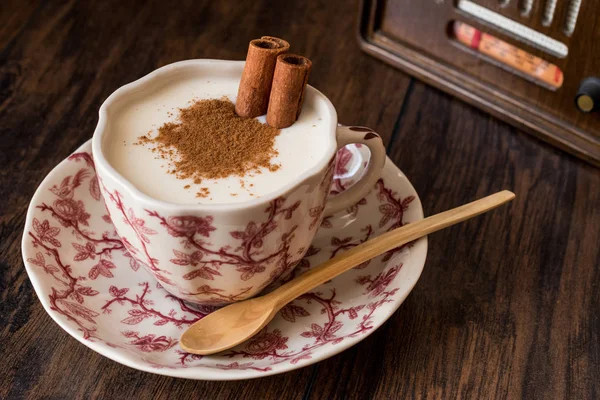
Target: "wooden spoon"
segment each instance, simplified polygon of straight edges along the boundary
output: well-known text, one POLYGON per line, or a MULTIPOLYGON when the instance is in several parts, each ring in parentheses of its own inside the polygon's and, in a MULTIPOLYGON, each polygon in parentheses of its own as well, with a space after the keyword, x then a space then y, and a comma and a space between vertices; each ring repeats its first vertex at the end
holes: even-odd
POLYGON ((252 337, 268 324, 282 307, 304 293, 364 262, 404 244, 483 213, 514 199, 515 195, 509 191, 502 191, 473 202, 401 227, 381 235, 349 250, 323 263, 280 287, 267 295, 231 304, 212 313, 190 326, 180 339, 180 348, 190 353, 205 355, 213 354, 233 347, 252 337))

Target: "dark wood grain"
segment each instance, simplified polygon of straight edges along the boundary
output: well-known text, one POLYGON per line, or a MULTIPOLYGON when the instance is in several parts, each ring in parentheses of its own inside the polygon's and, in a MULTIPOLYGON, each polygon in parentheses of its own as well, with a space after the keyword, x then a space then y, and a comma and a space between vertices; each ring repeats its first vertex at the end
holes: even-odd
POLYGON ((391 155, 412 179, 424 205, 425 214, 432 214, 503 188, 513 188, 518 199, 510 206, 431 236, 427 265, 419 284, 396 316, 386 327, 388 337, 397 333, 398 340, 386 342, 383 363, 396 371, 379 381, 376 393, 383 394, 390 387, 399 393, 413 393, 445 398, 596 398, 600 388, 592 379, 600 373, 600 347, 598 342, 600 299, 596 286, 600 276, 600 229, 600 174, 598 170, 522 134, 449 97, 421 84, 416 83, 395 138, 391 155))
POLYGON ((421 197, 427 216, 505 188, 512 188, 518 196, 511 205, 430 236, 427 265, 417 286, 394 316, 381 328, 359 345, 319 364, 311 399, 405 398, 544 399, 592 399, 600 395, 600 386, 594 377, 600 374, 599 322, 597 316, 600 306, 597 283, 600 278, 600 229, 600 174, 598 170, 491 119, 480 112, 421 83, 414 83, 389 154, 411 179, 421 197), (337 384, 332 384, 329 371, 338 371, 337 384))
POLYGON ((313 59, 313 71, 309 82, 325 93, 337 107, 340 122, 369 125, 389 141, 410 78, 361 53, 354 38, 357 5, 324 1, 309 4, 262 1, 244 2, 186 0, 173 4, 164 1, 126 2, 113 0, 94 2, 57 1, 43 2, 11 1, 0 4, 0 196, 0 360, 0 398, 111 398, 222 398, 301 399, 308 390, 315 370, 311 367, 277 376, 248 382, 196 382, 151 375, 122 366, 95 353, 66 334, 46 315, 33 292, 21 260, 20 243, 27 205, 36 187, 52 168, 91 136, 97 121, 97 111, 104 99, 117 88, 171 62, 193 58, 244 59, 249 40, 267 34, 284 37, 292 43, 295 50, 313 59))
POLYGON ((20 33, 26 28, 27 23, 38 8, 40 6, 41 0, 4 0, 0 5, 0 50, 6 48, 10 43, 15 41, 20 33))
POLYGON ((457 10, 455 1, 387 0, 363 0, 362 45, 367 52, 498 117, 559 147, 600 166, 600 117, 598 113, 584 114, 577 109, 574 99, 584 78, 598 75, 600 68, 600 53, 596 51, 600 33, 600 14, 596 11, 600 6, 600 0, 589 0, 582 3, 576 28, 571 37, 564 32, 564 19, 569 1, 558 2, 553 23, 546 27, 541 23, 545 2, 536 0, 530 16, 521 16, 516 10, 517 0, 511 0, 509 6, 503 8, 497 0, 479 0, 475 1, 551 37, 568 46, 568 56, 562 57, 545 52, 502 30, 491 26, 457 10), (564 79, 562 87, 553 89, 535 83, 505 67, 499 67, 496 61, 457 42, 451 38, 449 26, 455 20, 462 21, 558 66, 563 71, 564 79))
POLYGON ((302 399, 489 398, 596 398, 600 396, 599 322, 600 296, 597 286, 600 276, 600 171, 522 133, 361 53, 354 39, 357 4, 342 2, 284 2, 182 1, 176 6, 162 2, 133 3, 113 0, 100 2, 1 3, 0 22, 13 20, 11 29, 0 30, 0 297, 0 399, 123 398, 302 399), (370 125, 385 137, 390 155, 414 184, 429 215, 508 187, 519 196, 508 206, 431 236, 427 265, 413 293, 387 323, 358 345, 313 366, 272 377, 240 382, 202 382, 162 377, 127 368, 98 355, 62 331, 43 310, 32 289, 21 261, 20 242, 26 210, 35 188, 51 168, 92 135, 99 105, 116 88, 168 63, 187 58, 243 59, 248 40, 266 34, 283 36, 314 61, 310 82, 325 93, 338 108, 340 122, 370 125))

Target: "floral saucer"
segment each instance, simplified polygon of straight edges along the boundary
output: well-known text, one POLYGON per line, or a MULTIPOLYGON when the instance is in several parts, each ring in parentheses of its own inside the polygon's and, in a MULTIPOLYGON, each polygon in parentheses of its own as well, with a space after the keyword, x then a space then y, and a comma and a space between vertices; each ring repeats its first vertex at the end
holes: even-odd
MULTIPOLYGON (((91 153, 91 143, 87 142, 49 173, 34 195, 28 211, 22 245, 24 263, 37 295, 48 314, 67 332, 86 346, 113 360, 136 369, 174 377, 209 380, 249 379, 297 369, 332 356, 359 342, 384 323, 402 303, 416 283, 423 269, 427 251, 427 242, 424 238, 365 263, 306 294, 287 305, 261 333, 240 346, 213 356, 198 356, 183 352, 178 345, 179 336, 193 322, 211 312, 214 308, 194 306, 170 295, 131 257, 117 236, 101 198, 91 153)), ((308 252, 288 280, 327 259, 377 235, 424 217, 420 202, 412 184, 388 158, 379 182, 367 197, 344 212, 325 218, 308 252)), ((341 192, 360 176, 368 159, 368 149, 352 144, 339 151, 332 194, 341 192)))

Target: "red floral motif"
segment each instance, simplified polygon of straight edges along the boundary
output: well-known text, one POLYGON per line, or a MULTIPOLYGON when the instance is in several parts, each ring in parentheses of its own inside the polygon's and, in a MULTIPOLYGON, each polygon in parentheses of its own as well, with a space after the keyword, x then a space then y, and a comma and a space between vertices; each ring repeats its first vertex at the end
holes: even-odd
POLYGON ((150 241, 146 235, 153 235, 157 234, 157 232, 145 226, 145 221, 141 218, 136 217, 132 208, 128 208, 127 217, 124 217, 124 222, 128 224, 135 232, 137 236, 141 240, 146 243, 150 243, 150 241))
POLYGON ((194 253, 188 254, 181 252, 177 250, 173 250, 173 252, 178 257, 170 260, 170 261, 175 264, 183 266, 189 266, 187 265, 196 266, 201 263, 202 265, 200 268, 193 271, 183 276, 185 280, 190 280, 198 277, 209 280, 213 280, 215 275, 217 276, 221 276, 221 273, 217 270, 210 267, 211 263, 203 263, 202 260, 204 253, 200 251, 195 251, 194 253))
POLYGON ((92 259, 92 260, 96 258, 96 251, 95 244, 91 242, 86 242, 85 246, 77 243, 72 243, 73 247, 79 252, 74 256, 74 261, 82 261, 88 258, 92 259))
POLYGON ((183 216, 181 217, 169 217, 166 225, 169 234, 175 237, 194 236, 192 235, 199 234, 202 236, 209 237, 211 231, 217 229, 212 224, 213 218, 209 216, 204 218, 191 216, 183 216))
POLYGON ((84 209, 84 204, 81 200, 77 201, 73 199, 59 199, 54 202, 54 209, 57 214, 61 217, 61 221, 66 228, 74 222, 78 222, 85 226, 88 226, 88 220, 90 216, 84 209))
POLYGON ((262 265, 258 264, 254 264, 252 265, 244 266, 240 266, 236 269, 241 273, 240 278, 245 281, 246 281, 252 278, 255 274, 264 272, 266 269, 266 267, 262 265))
POLYGON ((311 266, 309 259, 309 257, 313 256, 319 253, 321 250, 320 248, 316 248, 312 244, 307 251, 303 259, 301 259, 291 272, 285 278, 280 280, 280 284, 286 283, 298 276, 310 268, 311 266))
POLYGON ((384 271, 379 274, 374 278, 369 275, 364 276, 360 276, 356 278, 356 282, 362 285, 369 284, 365 290, 365 294, 369 294, 369 296, 373 297, 381 295, 384 291, 395 278, 403 264, 400 264, 391 268, 386 271, 384 271))
POLYGON ((91 154, 84 152, 73 153, 68 159, 70 160, 77 161, 83 160, 86 164, 94 173, 90 180, 89 185, 89 192, 93 199, 100 202, 101 198, 100 188, 99 186, 98 179, 95 173, 95 166, 91 154))
MULTIPOLYGON (((385 187, 383 182, 380 178, 376 184, 378 201, 387 203, 379 206, 379 210, 383 215, 380 221, 379 226, 380 228, 385 226, 388 222, 394 222, 387 228, 387 232, 405 225, 404 220, 404 214, 415 198, 414 196, 409 196, 403 199, 396 197, 397 193, 385 187)), ((396 254, 400 252, 406 247, 411 247, 415 242, 411 242, 386 253, 382 260, 383 262, 387 262, 396 254)))
POLYGON ((52 275, 57 280, 67 285, 69 284, 60 278, 54 275, 55 272, 60 272, 60 270, 56 267, 51 264, 47 264, 45 260, 44 255, 40 252, 36 252, 36 258, 28 258, 27 261, 44 269, 45 273, 52 275))
POLYGON ((216 305, 220 305, 224 303, 229 303, 241 300, 246 293, 253 289, 253 287, 249 287, 243 288, 236 294, 228 294, 230 295, 223 294, 224 290, 222 289, 214 288, 209 285, 202 285, 196 289, 196 292, 185 294, 192 295, 209 295, 213 296, 208 300, 204 303, 211 303, 216 305))
MULTIPOLYGON (((212 249, 199 236, 208 237, 215 228, 212 224, 212 217, 175 217, 167 218, 163 217, 155 211, 146 210, 149 216, 159 219, 161 225, 165 227, 171 236, 185 238, 187 246, 196 250, 188 254, 173 249, 175 257, 169 261, 178 265, 199 267, 184 275, 184 279, 190 280, 198 278, 205 280, 214 280, 214 276, 221 276, 219 269, 224 265, 233 265, 240 274, 240 278, 245 281, 249 280, 256 275, 266 271, 266 265, 274 263, 277 267, 271 275, 279 276, 294 266, 298 260, 294 260, 289 253, 295 230, 297 226, 292 227, 289 231, 281 235, 281 243, 278 250, 271 254, 263 255, 263 240, 278 228, 277 216, 290 220, 294 212, 300 205, 299 201, 288 207, 284 207, 285 199, 279 198, 272 201, 265 211, 267 215, 267 220, 259 224, 254 221, 249 222, 244 231, 234 231, 230 232, 231 237, 241 242, 232 250, 228 247, 223 247, 219 249, 212 249)), ((220 294, 221 290, 207 285, 201 285, 195 294, 206 293, 220 294)), ((213 298, 223 303, 224 298, 213 298)))
MULTIPOLYGON (((60 298, 56 300, 56 303, 62 305, 69 311, 73 314, 86 320, 92 323, 97 322, 93 319, 100 314, 80 304, 74 303, 60 298)), ((74 290, 72 294, 75 298, 76 297, 75 293, 78 293, 74 290)))
POLYGON ((358 211, 359 207, 367 204, 367 202, 366 198, 364 198, 360 200, 355 204, 346 209, 350 216, 355 217, 358 213, 358 211))
POLYGON ((138 332, 126 331, 122 332, 123 336, 134 339, 130 343, 138 348, 141 352, 163 352, 169 350, 177 344, 177 339, 169 337, 163 336, 157 336, 153 334, 148 334, 140 337, 138 332))
POLYGON ((97 278, 97 277, 101 275, 108 278, 113 278, 114 276, 110 270, 116 268, 114 264, 110 261, 106 260, 100 260, 95 266, 91 268, 88 274, 89 278, 93 280, 97 278))
POLYGON ((289 303, 280 310, 280 314, 282 318, 290 322, 295 322, 297 317, 305 317, 310 316, 310 313, 300 306, 289 303))
POLYGON ((348 163, 352 160, 353 156, 351 152, 348 147, 344 147, 338 151, 337 156, 335 168, 335 175, 343 175, 349 172, 347 168, 348 163))
POLYGON ((137 260, 131 256, 131 255, 128 251, 123 253, 123 256, 129 258, 129 264, 132 270, 137 271, 141 265, 141 263, 137 260))
MULTIPOLYGON (((155 235, 157 232, 145 226, 145 221, 135 215, 133 209, 126 210, 122 200, 121 194, 117 191, 111 192, 104 188, 104 190, 108 197, 116 206, 123 216, 123 221, 132 228, 141 246, 146 261, 143 263, 153 274, 156 279, 167 284, 174 284, 165 274, 169 274, 169 272, 159 268, 157 259, 150 256, 146 245, 151 242, 146 235, 155 235)), ((133 246, 127 238, 122 237, 123 244, 125 243, 130 254, 139 257, 141 252, 133 246)))
POLYGON ((88 286, 81 286, 77 288, 73 294, 73 297, 75 297, 75 300, 81 304, 86 300, 82 297, 85 296, 94 296, 100 293, 96 290, 95 290, 88 286))
MULTIPOLYGON (((337 177, 333 181, 333 186, 330 193, 336 195, 346 190, 354 184, 354 179, 345 179, 344 175, 349 173, 348 166, 349 162, 353 159, 353 155, 347 146, 338 151, 336 162, 335 173, 337 177)), ((352 217, 356 217, 359 207, 367 204, 366 198, 363 198, 357 203, 346 210, 352 217)), ((356 147, 360 147, 359 145, 355 145, 356 147)))
POLYGON ((112 311, 111 306, 116 303, 120 305, 124 305, 129 304, 131 307, 128 311, 129 316, 120 322, 129 325, 136 325, 147 319, 154 320, 153 324, 158 326, 170 323, 179 328, 193 323, 208 314, 208 312, 203 312, 193 309, 180 299, 170 295, 165 296, 178 303, 182 311, 188 314, 192 314, 194 317, 179 317, 177 312, 173 308, 166 314, 152 307, 155 303, 146 296, 152 292, 147 281, 139 285, 143 288, 141 295, 136 295, 135 297, 127 296, 129 289, 127 288, 120 289, 112 285, 109 290, 112 299, 107 301, 101 308, 104 313, 109 313, 112 311))
MULTIPOLYGON (((49 211, 54 219, 55 218, 64 227, 73 229, 77 239, 84 239, 99 244, 110 244, 112 247, 107 247, 95 254, 109 253, 114 250, 122 250, 124 247, 119 239, 112 237, 107 233, 104 233, 101 238, 93 238, 94 232, 91 232, 81 229, 79 225, 81 223, 79 215, 68 216, 63 213, 58 212, 55 207, 58 202, 54 202, 54 206, 49 206, 43 203, 35 208, 37 208, 43 211, 49 211)), ((89 217, 89 214, 82 208, 83 213, 89 217)), ((83 206, 83 202, 81 202, 81 208, 83 206)))
POLYGON ((317 342, 322 341, 326 341, 331 340, 335 338, 335 332, 339 330, 344 325, 340 322, 336 321, 326 329, 315 323, 311 324, 311 331, 306 331, 300 334, 301 336, 309 338, 315 338, 317 342))
MULTIPOLYGON (((332 179, 335 168, 336 157, 334 157, 330 163, 324 178, 320 183, 321 197, 321 201, 319 206, 312 207, 309 211, 309 215, 311 219, 309 226, 309 231, 319 226, 319 221, 321 227, 332 227, 330 220, 331 216, 325 218, 323 215, 325 209, 325 205, 330 194, 332 179)), ((345 146, 343 149, 346 150, 345 146)))
MULTIPOLYGON (((44 203, 36 207, 42 211, 49 211, 53 217, 63 226, 74 229, 75 237, 79 239, 84 239, 95 244, 111 245, 95 253, 98 255, 103 254, 108 256, 113 250, 123 250, 125 245, 118 239, 110 236, 108 233, 104 233, 101 238, 93 238, 94 232, 89 232, 80 228, 81 216, 78 214, 70 216, 64 214, 57 211, 55 207, 58 202, 54 202, 54 206, 49 206, 44 203)), ((76 203, 81 203, 81 210, 89 219, 89 214, 85 210, 81 200, 76 203)), ((34 230, 36 230, 34 221, 34 230)), ((57 247, 61 247, 54 244, 57 247)))
POLYGON ((221 276, 220 272, 207 266, 202 267, 182 276, 187 280, 191 280, 197 278, 201 278, 207 280, 213 280, 215 275, 217 276, 221 276))
MULTIPOLYGON (((59 222, 66 227, 70 226, 74 221, 80 223, 85 226, 88 226, 88 220, 90 216, 85 210, 82 200, 77 201, 73 199, 75 189, 81 185, 83 181, 91 175, 88 169, 82 168, 73 176, 68 176, 63 179, 60 186, 55 185, 49 190, 59 198, 54 203, 54 210, 60 217, 59 222)), ((95 179, 95 173, 93 178, 95 179)))
MULTIPOLYGON (((388 231, 395 229, 404 225, 403 218, 410 204, 414 200, 414 196, 409 196, 403 199, 396 198, 397 194, 384 186, 383 179, 379 179, 376 184, 377 196, 378 200, 384 203, 377 208, 382 214, 379 224, 379 228, 385 227, 388 223, 393 222, 386 230, 388 231)), ((356 246, 369 240, 373 232, 373 226, 369 225, 361 230, 367 233, 364 238, 356 242, 351 238, 340 239, 336 237, 332 237, 332 244, 335 246, 330 258, 335 257, 339 251, 344 251, 356 246)), ((382 261, 386 262, 390 260, 392 256, 401 251, 406 246, 411 247, 411 243, 387 252, 382 261)), ((366 267, 371 262, 368 261, 354 268, 361 269, 366 267)), ((354 206, 357 209, 348 210, 349 213, 357 212, 358 205, 361 205, 362 200, 354 206)))
POLYGON ((245 347, 248 352, 257 356, 254 358, 260 359, 265 358, 270 354, 275 352, 278 350, 284 350, 288 348, 286 344, 289 338, 281 336, 281 331, 275 328, 272 332, 268 332, 267 329, 263 329, 263 331, 258 334, 247 343, 245 347))
POLYGON ((316 206, 318 207, 314 207, 309 210, 309 215, 311 218, 311 222, 309 226, 310 230, 314 229, 317 225, 321 217, 324 210, 324 206, 316 206))
MULTIPOLYGON (((53 287, 49 299, 52 309, 77 325, 83 333, 84 338, 91 340, 97 338, 95 325, 96 319, 100 314, 84 305, 86 297, 96 296, 99 292, 91 287, 82 285, 85 278, 73 276, 71 267, 63 262, 57 249, 63 246, 57 238, 61 232, 60 228, 51 226, 48 220, 40 221, 35 217, 32 222, 33 231, 28 232, 34 248, 40 248, 44 252, 36 252, 36 259, 28 258, 29 262, 40 267, 60 284, 62 288, 53 287), (51 264, 45 260, 44 253, 55 261, 51 264)), ((101 257, 99 273, 109 269, 107 265, 113 251, 123 251, 124 247, 118 239, 111 238, 108 232, 100 238, 93 237, 94 233, 81 229, 80 225, 88 226, 88 221, 90 214, 86 212, 83 201, 74 199, 76 189, 81 186, 86 178, 91 180, 96 178, 91 157, 86 153, 76 153, 69 158, 73 160, 85 159, 90 169, 81 169, 74 175, 63 178, 60 185, 53 185, 49 191, 59 198, 53 202, 53 207, 43 203, 35 208, 43 211, 49 211, 52 217, 66 228, 71 228, 75 238, 86 240, 82 243, 70 242, 78 252, 74 258, 75 262, 101 257), (101 244, 103 248, 98 249, 101 244)), ((95 198, 93 183, 90 187, 90 194, 95 198)))
POLYGON ((201 360, 204 356, 185 352, 180 350, 176 350, 176 353, 180 355, 179 360, 179 364, 183 365, 181 366, 186 366, 187 361, 188 362, 201 360))
POLYGON ((325 217, 324 217, 321 223, 321 227, 324 228, 333 228, 333 225, 331 221, 332 216, 327 216, 325 217))
POLYGON ((332 237, 331 243, 334 247, 332 252, 330 258, 337 256, 340 251, 345 251, 350 249, 369 240, 373 233, 372 225, 368 225, 360 230, 366 234, 361 240, 355 241, 352 237, 348 237, 341 239, 336 237, 332 237))
POLYGON ((65 199, 73 199, 75 189, 80 186, 83 180, 90 176, 89 170, 82 168, 73 176, 68 176, 64 178, 59 186, 55 185, 50 188, 50 191, 60 198, 65 199))
POLYGON ((414 196, 409 196, 403 199, 396 198, 397 194, 390 189, 386 188, 381 178, 376 184, 377 192, 378 190, 377 196, 379 200, 385 203, 379 206, 379 211, 383 214, 379 223, 379 227, 383 227, 390 221, 394 221, 393 225, 387 230, 392 230, 397 228, 403 226, 403 218, 404 212, 408 209, 409 205, 415 198, 414 196))
POLYGON ((89 190, 92 197, 96 200, 100 200, 101 198, 101 194, 98 179, 95 175, 90 181, 90 185, 89 190))
POLYGON ((271 370, 270 366, 265 368, 254 367, 252 362, 244 363, 240 364, 237 362, 233 362, 231 363, 226 365, 220 364, 216 364, 216 367, 223 370, 241 370, 250 369, 262 372, 266 372, 271 370))
POLYGON ((99 313, 84 306, 81 300, 82 296, 95 296, 97 292, 84 287, 79 283, 82 279, 73 277, 70 267, 63 264, 59 254, 56 248, 52 248, 42 242, 40 238, 30 231, 28 234, 32 239, 33 248, 41 248, 45 250, 46 254, 54 258, 56 266, 47 264, 41 252, 38 252, 35 260, 29 259, 27 260, 43 268, 45 272, 55 277, 56 281, 62 284, 66 288, 58 289, 53 287, 49 299, 51 305, 51 309, 57 312, 76 324, 83 333, 84 338, 89 339, 95 337, 95 319, 99 313), (93 326, 85 324, 90 322, 93 326), (57 277, 57 272, 61 273, 57 277))
POLYGON ((123 236, 121 238, 122 243, 129 253, 134 254, 140 253, 139 252, 139 250, 134 247, 131 243, 127 237, 123 236))
POLYGON ((50 227, 48 220, 44 220, 41 224, 35 217, 33 220, 33 227, 38 235, 39 240, 47 242, 56 247, 61 247, 61 243, 55 238, 60 232, 60 228, 54 227, 50 227))

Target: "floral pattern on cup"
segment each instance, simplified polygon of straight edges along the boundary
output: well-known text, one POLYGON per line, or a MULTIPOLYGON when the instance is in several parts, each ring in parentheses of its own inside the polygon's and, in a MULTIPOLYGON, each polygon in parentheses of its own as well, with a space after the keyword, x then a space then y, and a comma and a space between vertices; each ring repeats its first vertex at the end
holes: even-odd
MULTIPOLYGON (((213 243, 215 234, 220 233, 214 215, 183 215, 142 208, 138 205, 127 205, 126 196, 119 189, 108 189, 102 180, 100 185, 107 208, 107 214, 120 233, 121 240, 132 259, 150 272, 165 289, 176 296, 185 300, 206 305, 220 305, 245 299, 254 295, 278 278, 289 273, 302 258, 305 251, 306 234, 314 235, 323 214, 334 172, 335 156, 329 164, 320 182, 306 185, 308 191, 319 191, 319 196, 304 196, 296 190, 289 198, 280 197, 270 201, 263 210, 249 209, 240 220, 249 222, 240 226, 237 220, 229 225, 239 227, 227 232, 216 241, 222 243, 219 247, 213 243), (302 214, 309 214, 309 219, 302 218, 302 214), (303 233, 297 238, 297 229, 303 233), (247 217, 255 214, 255 218, 247 217)), ((76 157, 91 157, 87 154, 76 157)), ((78 214, 72 218, 82 218, 78 214)))

